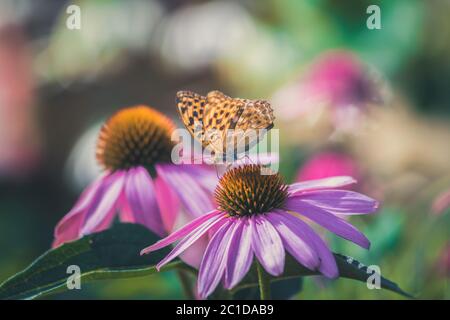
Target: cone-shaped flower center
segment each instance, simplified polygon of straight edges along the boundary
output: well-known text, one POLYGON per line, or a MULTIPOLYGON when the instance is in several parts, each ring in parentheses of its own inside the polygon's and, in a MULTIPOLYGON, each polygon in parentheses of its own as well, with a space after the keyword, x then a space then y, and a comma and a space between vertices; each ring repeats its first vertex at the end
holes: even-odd
POLYGON ((282 207, 287 196, 287 185, 285 185, 281 176, 277 173, 270 175, 262 175, 261 166, 257 165, 245 165, 227 171, 220 180, 215 192, 215 197, 220 209, 226 212, 232 216, 249 216, 268 212, 273 209, 282 207))
POLYGON ((175 143, 171 141, 171 135, 174 128, 172 121, 159 112, 151 108, 144 106, 137 106, 124 109, 119 111, 108 120, 103 126, 100 133, 97 146, 97 158, 100 164, 110 170, 127 169, 137 166, 143 166, 150 169, 157 163, 165 162, 169 162, 172 149, 175 143))

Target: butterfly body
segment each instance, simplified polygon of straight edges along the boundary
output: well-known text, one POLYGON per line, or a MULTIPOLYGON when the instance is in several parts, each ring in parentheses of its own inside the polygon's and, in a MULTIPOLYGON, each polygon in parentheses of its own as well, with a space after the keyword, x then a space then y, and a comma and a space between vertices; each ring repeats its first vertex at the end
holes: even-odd
POLYGON ((259 142, 264 134, 273 127, 274 116, 270 103, 264 100, 252 100, 248 99, 232 98, 219 91, 211 91, 205 96, 189 91, 179 91, 177 94, 177 107, 182 120, 185 126, 193 137, 201 143, 204 149, 209 150, 215 162, 222 161, 226 162, 237 160, 239 156, 243 151, 247 151, 259 142))

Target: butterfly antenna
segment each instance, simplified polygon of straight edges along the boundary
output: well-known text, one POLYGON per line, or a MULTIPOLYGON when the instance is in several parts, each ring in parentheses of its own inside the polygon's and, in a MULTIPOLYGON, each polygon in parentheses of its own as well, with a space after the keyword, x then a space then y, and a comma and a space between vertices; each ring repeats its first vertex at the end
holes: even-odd
POLYGON ((249 154, 246 153, 244 157, 244 158, 248 160, 249 163, 250 161, 250 164, 254 164, 253 165, 257 163, 254 163, 249 155, 249 154))
POLYGON ((213 166, 215 167, 216 173, 217 178, 220 179, 220 177, 218 167, 217 165, 213 166))

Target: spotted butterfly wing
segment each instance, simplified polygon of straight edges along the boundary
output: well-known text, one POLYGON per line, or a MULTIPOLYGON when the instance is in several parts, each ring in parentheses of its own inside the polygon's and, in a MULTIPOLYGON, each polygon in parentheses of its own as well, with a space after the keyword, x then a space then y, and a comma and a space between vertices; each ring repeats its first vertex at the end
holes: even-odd
POLYGON ((273 127, 274 116, 270 103, 264 100, 256 100, 242 99, 245 103, 244 110, 237 124, 234 133, 235 137, 234 147, 245 147, 236 151, 237 154, 248 151, 249 150, 262 140, 265 133, 273 127))
POLYGON ((242 102, 231 98, 218 91, 212 91, 205 97, 190 91, 181 91, 177 93, 177 105, 179 113, 184 124, 194 138, 201 142, 204 148, 208 148, 215 157, 222 157, 226 148, 223 138, 228 129, 233 129, 236 125, 243 111, 244 105, 242 102))
POLYGON ((203 134, 203 118, 205 110, 206 101, 206 97, 200 95, 190 91, 177 91, 177 97, 176 101, 178 110, 181 118, 185 126, 189 131, 193 137, 201 141, 203 134))
POLYGON ((211 91, 205 97, 189 91, 181 91, 177 93, 177 105, 180 115, 185 126, 194 137, 202 143, 203 147, 211 149, 211 153, 217 158, 224 159, 228 148, 233 143, 234 148, 233 155, 237 157, 237 152, 236 147, 240 144, 245 144, 245 150, 249 149, 257 143, 261 137, 259 134, 255 135, 254 132, 264 132, 260 129, 270 129, 273 125, 274 119, 270 105, 267 101, 232 98, 219 91, 211 91))

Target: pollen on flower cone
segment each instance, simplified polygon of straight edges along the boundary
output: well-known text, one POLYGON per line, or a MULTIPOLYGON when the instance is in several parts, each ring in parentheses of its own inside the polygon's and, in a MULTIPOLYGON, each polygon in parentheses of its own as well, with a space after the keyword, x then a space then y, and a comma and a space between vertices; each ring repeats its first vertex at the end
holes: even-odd
POLYGON ((287 187, 284 183, 282 178, 279 174, 275 173, 271 175, 263 175, 261 172, 262 167, 258 165, 246 165, 244 166, 235 168, 227 171, 221 179, 218 186, 215 191, 215 197, 220 209, 234 216, 248 216, 267 212, 274 208, 281 208, 287 196, 287 187))
POLYGON ((171 151, 174 145, 171 139, 171 134, 175 127, 171 120, 159 112, 149 107, 143 106, 137 106, 124 109, 119 111, 108 120, 103 126, 100 133, 97 146, 97 159, 101 165, 110 170, 127 169, 136 166, 150 167, 159 162, 169 162, 171 151))

